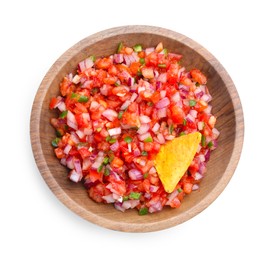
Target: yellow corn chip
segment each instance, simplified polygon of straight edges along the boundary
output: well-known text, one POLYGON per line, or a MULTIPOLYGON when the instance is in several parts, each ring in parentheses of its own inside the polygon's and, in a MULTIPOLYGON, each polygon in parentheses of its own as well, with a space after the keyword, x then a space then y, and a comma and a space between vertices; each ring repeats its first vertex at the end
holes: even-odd
POLYGON ((201 135, 198 131, 190 134, 181 136, 172 140, 161 146, 160 150, 155 159, 155 166, 157 170, 160 179, 163 185, 166 192, 171 193, 175 188, 177 184, 180 180, 190 165, 196 153, 199 144, 201 139, 201 135))

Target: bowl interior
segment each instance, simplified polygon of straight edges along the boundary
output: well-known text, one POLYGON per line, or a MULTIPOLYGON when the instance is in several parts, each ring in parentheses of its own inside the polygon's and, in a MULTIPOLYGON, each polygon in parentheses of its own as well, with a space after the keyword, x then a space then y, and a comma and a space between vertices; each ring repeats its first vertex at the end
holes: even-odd
POLYGON ((88 220, 102 226, 116 230, 140 232, 157 230, 169 227, 184 222, 204 209, 217 197, 227 184, 232 175, 238 161, 242 143, 241 137, 237 147, 237 138, 243 136, 243 121, 239 98, 232 82, 224 69, 216 59, 202 47, 185 36, 163 29, 155 29, 151 27, 126 27, 122 27, 93 35, 83 40, 64 53, 48 72, 40 86, 33 106, 31 122, 31 136, 34 155, 41 173, 48 185, 61 201, 76 213, 88 220), (212 154, 208 166, 208 171, 200 185, 200 189, 185 198, 180 208, 176 209, 166 208, 161 212, 144 216, 139 216, 136 210, 128 210, 123 213, 114 209, 112 205, 97 204, 90 199, 83 185, 73 183, 67 179, 67 169, 61 165, 56 157, 50 144, 55 135, 54 129, 50 125, 50 118, 55 116, 54 112, 48 109, 51 98, 59 94, 59 84, 66 73, 75 72, 76 67, 79 62, 90 55, 101 56, 109 55, 115 52, 118 44, 122 40, 128 47, 140 43, 145 47, 155 46, 161 41, 170 52, 182 53, 184 66, 188 69, 195 67, 200 69, 208 78, 208 87, 213 99, 211 103, 213 107, 213 113, 217 118, 216 127, 221 131, 218 148, 212 154), (237 136, 238 126, 238 118, 242 127, 237 136))

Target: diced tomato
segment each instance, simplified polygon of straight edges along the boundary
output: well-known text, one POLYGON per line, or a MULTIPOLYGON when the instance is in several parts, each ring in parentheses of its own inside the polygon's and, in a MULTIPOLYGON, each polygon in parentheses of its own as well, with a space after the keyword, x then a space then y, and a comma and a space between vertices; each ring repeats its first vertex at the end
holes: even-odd
POLYGON ((185 116, 184 112, 182 108, 176 105, 174 105, 170 108, 171 110, 171 115, 173 122, 178 124, 182 124, 185 117, 185 116))
POLYGON ((57 148, 54 150, 57 158, 60 159, 64 157, 65 155, 62 149, 61 148, 57 148))
POLYGON ((133 64, 132 62, 130 66, 130 70, 132 74, 133 75, 137 75, 138 71, 139 72, 141 64, 138 62, 133 62, 133 64))
POLYGON ((157 67, 158 63, 158 54, 155 52, 153 52, 151 53, 145 57, 145 62, 147 66, 153 66, 157 67))
POLYGON ((91 156, 91 152, 85 147, 83 147, 78 150, 78 151, 82 158, 83 159, 87 157, 91 156))
POLYGON ((64 77, 64 78, 60 85, 60 91, 62 96, 65 96, 73 92, 75 88, 74 84, 72 84, 72 82, 66 77, 64 77))
POLYGON ((57 104, 58 100, 56 97, 53 97, 50 102, 49 108, 52 109, 54 109, 55 105, 57 104))
POLYGON ((86 106, 81 103, 77 103, 79 102, 75 103, 75 108, 74 106, 73 112, 76 114, 88 113, 88 111, 86 107, 86 106))
POLYGON ((200 70, 196 69, 192 69, 190 72, 191 75, 194 80, 200 84, 205 84, 207 83, 207 79, 206 77, 200 70))
POLYGON ((185 182, 183 185, 183 189, 186 194, 188 194, 192 192, 192 190, 193 184, 191 183, 185 182))
POLYGON ((115 65, 111 65, 108 69, 108 73, 111 75, 116 76, 118 74, 118 70, 116 66, 115 65))
POLYGON ((112 64, 112 60, 109 58, 101 58, 103 59, 98 59, 95 64, 97 67, 97 68, 102 69, 108 69, 112 64))
POLYGON ((106 187, 101 183, 98 184, 90 188, 89 192, 89 196, 95 201, 99 203, 101 203, 103 201, 102 197, 106 195, 106 187))
POLYGON ((111 167, 116 168, 122 167, 124 163, 120 158, 116 157, 114 157, 113 161, 111 163, 111 167))
POLYGON ((161 96, 160 92, 157 91, 155 92, 154 93, 151 97, 151 99, 150 97, 151 101, 155 104, 158 103, 161 98, 161 96))
POLYGON ((178 77, 179 65, 176 63, 173 64, 172 63, 167 71, 167 79, 170 84, 176 83, 178 79, 178 77))

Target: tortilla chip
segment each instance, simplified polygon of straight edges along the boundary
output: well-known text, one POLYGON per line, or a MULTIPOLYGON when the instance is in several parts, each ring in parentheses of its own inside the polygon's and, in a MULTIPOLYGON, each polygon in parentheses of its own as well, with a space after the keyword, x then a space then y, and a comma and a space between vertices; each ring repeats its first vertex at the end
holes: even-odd
POLYGON ((175 188, 178 183, 187 170, 191 163, 196 153, 199 144, 201 139, 201 135, 198 131, 190 134, 181 136, 172 140, 161 146, 160 150, 155 159, 155 166, 157 170, 160 179, 163 185, 166 192, 171 193, 175 188))

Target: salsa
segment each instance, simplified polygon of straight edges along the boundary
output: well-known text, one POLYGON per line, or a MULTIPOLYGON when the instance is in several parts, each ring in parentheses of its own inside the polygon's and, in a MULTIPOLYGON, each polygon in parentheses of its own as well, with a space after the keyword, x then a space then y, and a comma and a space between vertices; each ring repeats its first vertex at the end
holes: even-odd
POLYGON ((184 197, 199 188, 199 184, 206 172, 206 165, 211 153, 217 146, 219 131, 215 128, 216 118, 211 112, 212 107, 209 103, 212 99, 207 87, 207 78, 200 70, 194 69, 187 71, 183 64, 181 54, 171 53, 160 43, 155 47, 144 48, 140 43, 130 48, 121 42, 113 55, 96 58, 91 56, 82 61, 78 65, 76 73, 66 75, 60 84, 60 95, 51 99, 49 107, 57 110, 58 116, 51 119, 51 124, 56 130, 56 137, 52 142, 55 154, 62 164, 69 169, 68 178, 74 182, 83 182, 91 199, 99 203, 113 203, 116 209, 123 211, 132 208, 137 208, 140 215, 161 211, 165 205, 174 208, 179 207, 184 197), (201 133, 201 140, 196 153, 190 165, 176 186, 173 192, 169 193, 165 191, 154 164, 155 159, 162 145, 180 136, 196 132, 201 133))

